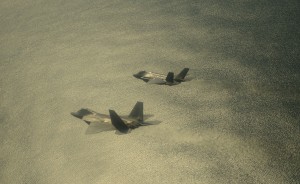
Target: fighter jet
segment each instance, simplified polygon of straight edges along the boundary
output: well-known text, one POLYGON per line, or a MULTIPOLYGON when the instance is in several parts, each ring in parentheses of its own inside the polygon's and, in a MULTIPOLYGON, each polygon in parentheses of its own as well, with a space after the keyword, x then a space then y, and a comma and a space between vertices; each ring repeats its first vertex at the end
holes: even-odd
POLYGON ((113 110, 109 110, 109 115, 103 114, 98 113, 90 109, 84 108, 83 108, 76 112, 71 112, 71 116, 72 115, 86 122, 89 126, 87 130, 86 129, 86 134, 91 134, 100 132, 113 130, 117 130, 122 133, 127 133, 132 129, 134 129, 140 126, 143 126, 155 124, 160 123, 156 121, 152 121, 152 123, 148 122, 144 122, 144 118, 146 119, 153 115, 144 115, 147 117, 144 117, 143 110, 143 102, 137 102, 132 110, 129 115, 130 116, 120 116, 113 110))
POLYGON ((186 81, 185 78, 189 70, 189 68, 184 68, 174 79, 174 73, 172 72, 170 72, 166 75, 168 76, 161 74, 152 72, 142 71, 138 72, 138 73, 133 75, 133 76, 146 82, 149 84, 170 85, 168 86, 170 86, 179 84, 186 81))

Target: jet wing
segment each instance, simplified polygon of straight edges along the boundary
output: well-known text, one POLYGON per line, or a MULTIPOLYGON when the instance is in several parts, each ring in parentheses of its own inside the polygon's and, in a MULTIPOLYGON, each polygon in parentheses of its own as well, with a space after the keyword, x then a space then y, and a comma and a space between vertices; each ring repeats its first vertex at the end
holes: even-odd
POLYGON ((83 117, 82 116, 82 120, 86 122, 91 122, 89 123, 94 122, 99 122, 100 120, 100 119, 93 115, 88 115, 83 117))
POLYGON ((146 83, 151 84, 162 84, 166 83, 163 79, 155 78, 153 79, 151 79, 146 83))
POLYGON ((88 134, 95 134, 100 132, 111 131, 115 130, 115 128, 112 124, 105 122, 90 122, 88 127, 85 133, 88 134))

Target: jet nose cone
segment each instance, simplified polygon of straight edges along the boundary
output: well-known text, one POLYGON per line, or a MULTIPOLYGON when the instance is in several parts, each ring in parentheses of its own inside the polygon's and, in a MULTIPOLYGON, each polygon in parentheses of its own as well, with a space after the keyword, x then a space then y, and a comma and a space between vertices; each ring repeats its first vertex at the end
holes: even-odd
POLYGON ((139 78, 143 77, 146 73, 145 71, 141 71, 133 75, 134 77, 139 78))
POLYGON ((81 119, 83 117, 78 114, 79 113, 73 112, 71 112, 71 116, 72 114, 73 116, 81 119))

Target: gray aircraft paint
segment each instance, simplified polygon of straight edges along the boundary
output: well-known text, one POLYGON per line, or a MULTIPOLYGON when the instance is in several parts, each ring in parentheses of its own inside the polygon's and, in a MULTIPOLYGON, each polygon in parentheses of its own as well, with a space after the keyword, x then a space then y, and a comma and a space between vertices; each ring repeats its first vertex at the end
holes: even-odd
POLYGON ((186 77, 187 73, 189 70, 189 68, 185 68, 175 77, 173 72, 170 72, 166 75, 149 71, 150 72, 145 71, 141 71, 135 74, 133 74, 134 77, 142 80, 148 83, 149 84, 170 85, 168 86, 177 85, 181 83, 181 82, 185 82, 184 78, 186 77), (172 77, 171 81, 168 81, 168 75, 171 75, 172 75, 172 77), (182 78, 179 79, 179 75, 183 74, 182 78))
MULTIPOLYGON (((115 123, 113 126, 112 120, 110 115, 109 115, 98 113, 90 109, 86 108, 82 108, 76 112, 71 112, 71 115, 78 118, 83 120, 84 121, 90 126, 87 130, 86 132, 87 134, 96 133, 104 131, 108 131, 117 129, 117 127, 115 127, 115 123), (96 131, 95 128, 100 128, 96 131), (91 129, 95 129, 92 132, 91 129)), ((144 119, 143 110, 143 103, 138 101, 128 116, 120 116, 116 114, 125 124, 129 129, 134 129, 139 127, 140 126, 153 125, 150 123, 144 122, 144 120, 148 119, 148 118, 147 114, 144 119)), ((159 123, 157 120, 156 123, 152 123, 155 124, 159 123)), ((122 132, 124 133, 128 132, 126 131, 127 132, 122 132)))

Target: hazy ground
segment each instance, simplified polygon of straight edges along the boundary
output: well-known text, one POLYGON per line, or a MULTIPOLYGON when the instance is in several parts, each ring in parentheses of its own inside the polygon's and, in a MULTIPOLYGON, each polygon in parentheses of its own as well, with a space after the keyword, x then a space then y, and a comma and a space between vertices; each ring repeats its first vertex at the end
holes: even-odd
POLYGON ((133 1, 117 0, 51 0, 1 0, 0 5, 0 124, 0 183, 157 183, 299 183, 300 171, 300 146, 299 115, 300 109, 299 20, 299 2, 295 0, 277 2, 269 0, 262 1, 254 0, 198 0, 173 1, 161 0, 133 1), (145 113, 156 115, 152 118, 163 122, 158 125, 139 128, 126 135, 117 135, 113 132, 85 135, 87 124, 71 116, 70 112, 86 107, 105 113, 111 108, 122 114, 128 114, 137 100, 145 102, 145 113), (185 67, 191 68, 190 73, 195 79, 177 86, 164 86, 148 85, 132 77, 133 73, 144 70, 166 73, 170 71, 178 72, 185 67))

